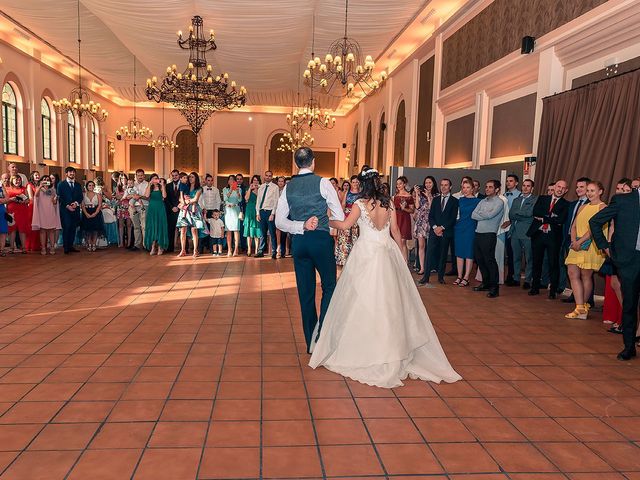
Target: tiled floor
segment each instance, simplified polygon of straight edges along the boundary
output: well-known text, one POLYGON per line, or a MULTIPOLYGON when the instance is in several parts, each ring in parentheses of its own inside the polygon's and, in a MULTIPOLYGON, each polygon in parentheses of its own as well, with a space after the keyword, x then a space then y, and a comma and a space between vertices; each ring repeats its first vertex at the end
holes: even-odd
POLYGON ((527 297, 521 289, 505 289, 498 300, 448 285, 420 290, 447 354, 465 380, 449 386, 412 381, 392 392, 358 384, 326 371, 308 369, 302 338, 291 260, 215 259, 184 260, 110 251, 61 257, 19 256, 0 259, 0 467, 1 479, 119 479, 320 478, 545 479, 640 479, 640 361, 621 363, 615 360, 621 338, 605 332, 600 320, 568 321, 562 317, 568 307, 558 301, 527 297))

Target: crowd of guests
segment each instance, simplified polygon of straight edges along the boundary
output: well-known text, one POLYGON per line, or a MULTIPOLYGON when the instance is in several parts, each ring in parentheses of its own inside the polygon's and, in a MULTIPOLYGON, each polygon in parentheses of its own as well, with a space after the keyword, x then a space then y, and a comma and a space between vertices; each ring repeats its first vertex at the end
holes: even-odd
POLYGON ((247 256, 280 258, 290 255, 290 238, 275 228, 275 213, 279 197, 288 180, 284 177, 275 178, 270 170, 264 173, 264 180, 255 174, 247 185, 242 174, 231 175, 222 191, 215 186, 213 175, 205 175, 203 184, 197 172, 186 173, 173 170, 168 181, 154 173, 148 176, 142 169, 137 170, 133 178, 123 172, 114 172, 109 186, 100 177, 84 182, 76 181, 76 168, 66 167, 64 179, 60 180, 57 175, 41 175, 35 170, 28 178, 18 172, 16 164, 10 163, 0 186, 0 255, 38 251, 43 255, 54 255, 59 245, 67 255, 78 251, 77 246, 84 246, 90 253, 112 244, 134 251, 145 250, 152 256, 177 251, 180 258, 190 254, 195 258, 207 251, 214 256, 236 256, 246 251, 247 256))
MULTIPOLYGON (((463 177, 459 192, 453 193, 451 179, 427 176, 421 184, 410 188, 406 177, 398 177, 393 199, 398 223, 403 239, 403 254, 409 259, 407 243, 413 244, 413 260, 408 264, 419 276, 418 285, 428 284, 435 273, 439 283, 444 284, 446 276, 454 276, 453 286, 469 287, 472 273, 480 283, 471 288, 477 292, 485 292, 488 298, 498 298, 501 284, 511 287, 524 287, 530 296, 537 296, 545 289, 549 299, 556 299, 569 285, 572 295, 562 301, 575 304, 574 309, 565 316, 570 319, 586 319, 593 305, 594 279, 597 274, 605 278, 603 322, 611 325, 609 331, 623 334, 623 300, 625 290, 614 261, 604 247, 614 238, 615 222, 605 201, 603 184, 586 177, 579 178, 575 185, 576 200, 570 202, 565 199, 570 187, 564 179, 545 185, 544 192, 538 196, 534 180, 526 179, 522 183, 516 174, 507 175, 504 187, 499 180, 488 180, 482 192, 480 182, 469 177, 463 177), (594 221, 599 232, 594 234, 594 221), (450 257, 451 269, 446 270, 450 257), (599 220, 599 214, 608 220, 599 220)), ((339 231, 336 246, 336 263, 343 265, 358 235, 357 226, 346 232, 339 231)), ((352 177, 350 182, 344 182, 338 191, 347 216, 358 197, 359 189, 357 177, 352 177)), ((616 196, 635 192, 637 198, 640 181, 639 177, 634 179, 624 178, 617 183, 616 196)), ((636 308, 640 278, 636 272, 635 280, 627 280, 627 284, 636 285, 634 291, 628 290, 628 296, 635 299, 636 308)), ((640 217, 640 204, 636 197, 635 214, 640 217)), ((640 238, 636 219, 635 234, 640 238)))

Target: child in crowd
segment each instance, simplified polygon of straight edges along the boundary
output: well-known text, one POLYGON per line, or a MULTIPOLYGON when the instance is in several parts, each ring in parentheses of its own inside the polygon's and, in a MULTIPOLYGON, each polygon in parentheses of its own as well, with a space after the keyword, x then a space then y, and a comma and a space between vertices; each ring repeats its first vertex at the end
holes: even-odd
POLYGON ((224 222, 220 218, 220 212, 217 208, 212 211, 212 217, 206 220, 209 225, 209 228, 211 240, 211 250, 213 256, 218 256, 222 255, 223 242, 224 232, 225 234, 224 222))
POLYGON ((134 180, 130 178, 127 181, 127 188, 125 189, 125 193, 124 198, 129 199, 129 207, 135 210, 142 208, 142 203, 138 200, 132 197, 138 193, 134 186, 134 180))

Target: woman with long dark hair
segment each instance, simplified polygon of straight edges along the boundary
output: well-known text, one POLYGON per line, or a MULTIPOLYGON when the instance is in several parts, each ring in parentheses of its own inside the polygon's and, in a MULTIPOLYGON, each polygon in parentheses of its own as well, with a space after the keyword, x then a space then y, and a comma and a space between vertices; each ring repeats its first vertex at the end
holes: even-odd
MULTIPOLYGON (((346 231, 341 230, 337 232, 337 238, 335 248, 335 252, 336 264, 343 267, 351 250, 359 235, 358 226, 354 225, 350 230, 346 231)), ((345 219, 350 213, 353 205, 360 195, 360 182, 358 174, 351 177, 348 190, 343 190, 343 195, 340 197, 345 215, 345 219)), ((343 188, 344 186, 346 182, 343 182, 343 188)))
POLYGON ((423 276, 425 267, 425 262, 426 244, 430 229, 428 218, 432 201, 435 196, 439 193, 436 180, 433 176, 427 176, 423 181, 422 186, 416 185, 413 190, 414 201, 416 208, 414 215, 414 224, 413 235, 418 243, 418 255, 419 265, 418 274, 423 276))
POLYGON ((415 206, 414 199, 411 194, 407 191, 408 179, 404 176, 399 176, 396 182, 396 194, 393 198, 394 205, 396 213, 398 226, 402 238, 401 247, 402 253, 406 263, 408 259, 408 250, 407 241, 412 240, 411 217, 415 210, 415 206))
POLYGON ((205 223, 202 214, 202 210, 199 204, 199 200, 202 192, 199 176, 196 172, 191 172, 188 177, 188 192, 180 191, 180 202, 179 206, 180 210, 177 223, 177 227, 180 231, 181 250, 177 257, 182 257, 186 256, 187 229, 191 233, 193 244, 193 258, 199 257, 198 244, 199 236, 199 232, 205 229, 205 223))
POLYGON ((166 195, 166 184, 161 182, 159 176, 155 173, 150 176, 148 185, 144 196, 149 199, 146 217, 144 239, 144 248, 150 251, 150 255, 162 255, 167 248, 169 243, 167 217, 164 202, 166 195))
POLYGON ((309 365, 313 368, 320 366, 363 383, 386 388, 393 388, 403 385, 402 381, 408 377, 437 382, 454 382, 461 379, 449 363, 440 344, 401 251, 402 239, 391 198, 381 190, 379 173, 373 168, 360 173, 361 197, 355 201, 350 216, 344 221, 330 221, 331 227, 346 231, 359 223, 360 238, 353 248, 340 277, 328 308, 317 345, 310 345, 313 352, 309 365))

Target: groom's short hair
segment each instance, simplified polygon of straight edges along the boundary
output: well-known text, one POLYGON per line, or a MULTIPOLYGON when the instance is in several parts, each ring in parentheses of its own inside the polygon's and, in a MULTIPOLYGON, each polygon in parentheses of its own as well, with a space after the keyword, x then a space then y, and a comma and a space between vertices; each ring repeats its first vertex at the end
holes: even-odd
POLYGON ((314 156, 313 152, 310 148, 306 147, 302 147, 297 149, 294 155, 294 159, 296 164, 298 168, 306 168, 310 167, 314 160, 314 156))

